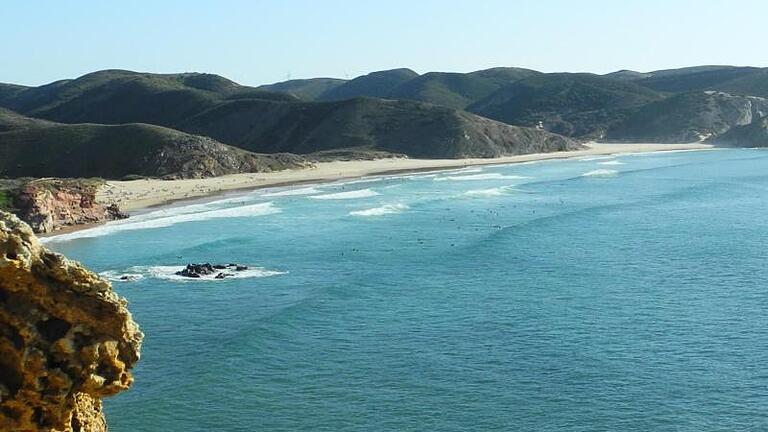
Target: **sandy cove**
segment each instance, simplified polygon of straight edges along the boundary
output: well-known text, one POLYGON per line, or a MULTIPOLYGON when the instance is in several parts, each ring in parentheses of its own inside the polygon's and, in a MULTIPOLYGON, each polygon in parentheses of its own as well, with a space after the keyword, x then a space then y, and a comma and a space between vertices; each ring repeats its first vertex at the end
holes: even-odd
POLYGON ((703 150, 713 146, 699 143, 689 144, 622 144, 588 143, 588 149, 576 151, 531 154, 496 158, 434 159, 414 159, 400 158, 356 161, 339 161, 318 163, 312 168, 265 173, 244 173, 203 179, 166 180, 152 179, 125 181, 109 181, 98 194, 98 200, 107 203, 116 203, 125 211, 130 212, 154 206, 219 194, 227 191, 282 186, 305 183, 320 183, 366 176, 425 170, 461 168, 469 166, 506 164, 536 161, 606 155, 666 151, 703 150))

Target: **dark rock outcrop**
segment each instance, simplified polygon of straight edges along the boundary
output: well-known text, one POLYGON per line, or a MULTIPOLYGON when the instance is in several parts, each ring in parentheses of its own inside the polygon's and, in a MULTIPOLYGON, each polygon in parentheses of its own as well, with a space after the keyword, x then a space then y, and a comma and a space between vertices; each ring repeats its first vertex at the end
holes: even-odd
POLYGON ((176 275, 191 278, 200 278, 206 276, 210 276, 215 274, 214 279, 223 279, 227 277, 234 276, 234 274, 220 271, 218 270, 225 270, 236 271, 236 272, 248 270, 247 266, 231 263, 227 265, 220 264, 200 263, 201 264, 190 263, 183 269, 175 273, 176 275))
POLYGON ((14 216, 0 211, 0 431, 21 431, 102 432, 107 430, 102 408, 101 398, 129 389, 133 381, 131 369, 138 360, 142 335, 126 307, 126 301, 113 292, 109 283, 75 263, 40 246, 29 227, 14 216))

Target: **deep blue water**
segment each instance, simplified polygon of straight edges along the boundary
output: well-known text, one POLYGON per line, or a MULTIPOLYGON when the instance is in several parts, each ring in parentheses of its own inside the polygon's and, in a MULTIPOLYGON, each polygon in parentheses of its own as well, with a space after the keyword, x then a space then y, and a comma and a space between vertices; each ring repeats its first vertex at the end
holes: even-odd
POLYGON ((111 432, 168 431, 768 431, 768 152, 747 149, 636 155, 605 159, 557 161, 395 177, 288 189, 256 192, 205 204, 165 209, 48 245, 111 277, 127 273, 143 275, 141 281, 113 284, 127 299, 146 336, 133 390, 105 401, 111 432), (217 281, 178 281, 168 275, 187 262, 239 262, 258 267, 240 279, 217 281))

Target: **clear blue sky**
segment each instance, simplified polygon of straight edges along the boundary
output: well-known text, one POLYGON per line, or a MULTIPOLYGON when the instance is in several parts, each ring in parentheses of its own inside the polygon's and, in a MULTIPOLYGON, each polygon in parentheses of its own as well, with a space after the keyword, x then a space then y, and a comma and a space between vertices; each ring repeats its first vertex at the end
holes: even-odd
POLYGON ((0 81, 36 85, 101 69, 116 68, 153 72, 198 71, 216 73, 249 85, 316 76, 352 77, 376 70, 407 66, 421 73, 429 71, 468 71, 497 66, 519 66, 545 71, 583 71, 603 73, 623 68, 643 71, 701 64, 726 64, 768 66, 768 52, 764 47, 768 36, 768 0, 529 0, 347 0, 148 0, 144 1, 40 0, 2 0, 0 7, 0 81))

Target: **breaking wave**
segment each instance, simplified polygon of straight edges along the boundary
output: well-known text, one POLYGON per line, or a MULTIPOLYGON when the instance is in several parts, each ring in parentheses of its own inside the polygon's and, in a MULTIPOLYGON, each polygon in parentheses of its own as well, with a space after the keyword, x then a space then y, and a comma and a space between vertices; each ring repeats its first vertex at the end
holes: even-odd
POLYGON ((268 202, 229 208, 211 210, 194 213, 190 213, 188 208, 178 207, 178 213, 174 214, 173 209, 163 212, 161 217, 154 217, 160 212, 154 212, 120 221, 112 222, 93 228, 47 238, 46 242, 70 240, 80 238, 98 237, 125 231, 159 228, 167 227, 181 223, 204 221, 214 219, 262 216, 281 212, 280 208, 275 207, 272 202, 268 202))
POLYGON ((379 195, 379 193, 374 191, 370 189, 363 189, 361 190, 350 191, 318 195, 310 196, 309 198, 320 200, 334 200, 353 199, 370 197, 379 195))
POLYGON ((322 193, 322 191, 313 187, 305 187, 307 188, 291 189, 283 190, 279 191, 269 192, 262 194, 263 197, 271 197, 292 196, 311 195, 315 194, 322 193))
POLYGON ((603 169, 599 169, 584 173, 581 177, 595 177, 600 178, 615 177, 620 173, 615 170, 603 169))
POLYGON ((485 189, 470 190, 463 193, 464 196, 477 197, 487 197, 502 196, 510 193, 515 191, 514 186, 503 186, 500 187, 485 189))
POLYGON ((597 164, 602 165, 612 165, 610 166, 624 165, 625 163, 619 160, 612 160, 604 162, 600 162, 597 164))
POLYGON ((211 281, 223 281, 231 279, 242 279, 267 277, 288 274, 284 271, 271 270, 259 267, 250 267, 246 270, 238 271, 228 270, 224 269, 220 271, 229 275, 222 279, 215 279, 216 273, 198 278, 192 278, 176 275, 175 273, 184 269, 186 266, 134 266, 122 271, 112 270, 101 272, 100 275, 108 280, 122 282, 128 282, 148 278, 188 282, 211 281))
POLYGON ((589 161, 606 160, 615 159, 615 156, 609 155, 605 156, 595 156, 579 158, 578 160, 581 161, 589 161))
POLYGON ((390 214, 395 214, 400 213, 410 208, 404 204, 398 203, 396 204, 386 204, 379 207, 364 210, 352 211, 348 214, 355 216, 362 216, 366 217, 375 216, 380 216, 390 214))
POLYGON ((484 173, 486 174, 466 175, 452 176, 438 177, 433 180, 438 181, 470 181, 493 180, 512 180, 527 179, 528 177, 512 175, 506 175, 498 173, 484 173))

